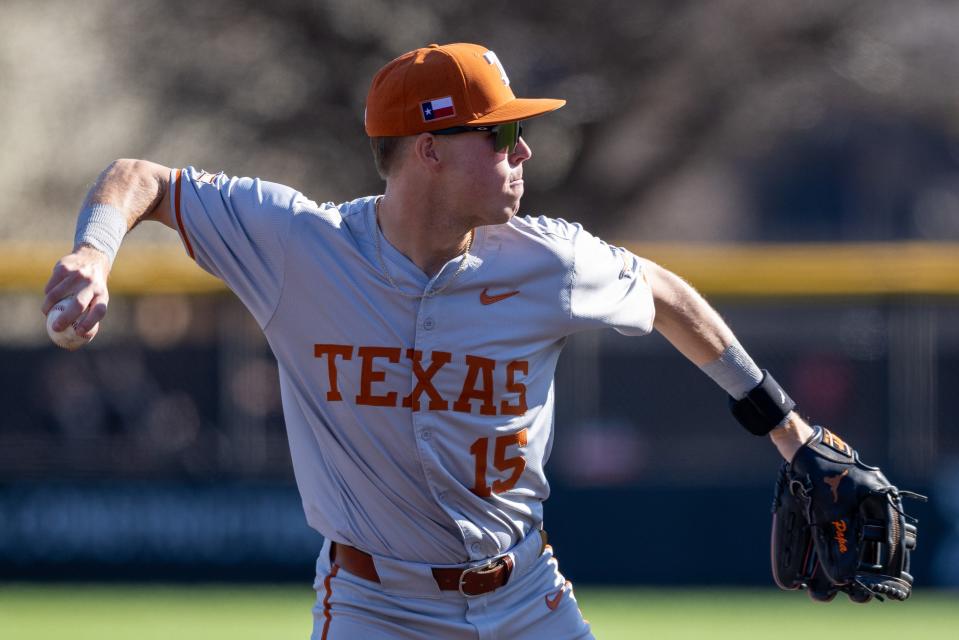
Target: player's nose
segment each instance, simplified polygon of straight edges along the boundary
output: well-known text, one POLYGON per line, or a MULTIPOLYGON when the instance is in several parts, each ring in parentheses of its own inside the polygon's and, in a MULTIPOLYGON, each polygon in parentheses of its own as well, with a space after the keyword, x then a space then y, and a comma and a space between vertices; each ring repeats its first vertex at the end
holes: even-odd
POLYGON ((513 152, 510 157, 511 163, 515 165, 518 165, 530 159, 533 155, 530 147, 522 136, 518 140, 513 152))

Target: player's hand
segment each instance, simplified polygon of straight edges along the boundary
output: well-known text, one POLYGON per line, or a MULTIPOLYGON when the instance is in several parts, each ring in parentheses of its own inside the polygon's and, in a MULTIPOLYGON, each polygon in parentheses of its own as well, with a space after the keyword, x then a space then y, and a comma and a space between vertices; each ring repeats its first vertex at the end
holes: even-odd
POLYGON ((54 267, 52 274, 44 289, 46 296, 42 306, 42 311, 45 316, 56 303, 66 298, 71 298, 66 310, 54 324, 53 330, 62 331, 74 323, 78 334, 85 335, 105 316, 109 300, 107 281, 110 269, 108 256, 93 247, 82 245, 72 253, 60 259, 54 267))
POLYGON ((793 410, 787 417, 781 425, 770 431, 769 436, 786 462, 790 462, 797 451, 815 435, 815 430, 793 410))

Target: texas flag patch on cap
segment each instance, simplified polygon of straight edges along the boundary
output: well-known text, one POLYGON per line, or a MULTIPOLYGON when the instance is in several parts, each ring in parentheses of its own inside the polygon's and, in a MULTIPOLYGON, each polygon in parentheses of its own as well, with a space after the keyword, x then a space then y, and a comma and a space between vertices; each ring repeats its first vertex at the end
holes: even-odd
POLYGON ((431 121, 455 116, 455 111, 451 96, 440 98, 422 102, 421 107, 424 121, 428 122, 431 121))

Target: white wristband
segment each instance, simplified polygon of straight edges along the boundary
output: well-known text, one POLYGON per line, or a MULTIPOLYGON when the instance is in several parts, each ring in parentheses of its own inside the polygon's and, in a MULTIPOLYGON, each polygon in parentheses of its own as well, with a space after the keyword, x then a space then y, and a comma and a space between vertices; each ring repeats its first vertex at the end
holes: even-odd
POLYGON ((763 378, 763 373, 738 343, 734 343, 727 347, 718 359, 701 366, 702 370, 731 396, 736 400, 740 400, 746 396, 748 392, 760 384, 763 378))
POLYGON ((78 216, 74 245, 87 244, 97 249, 107 255, 111 266, 118 252, 124 236, 127 232, 127 218, 118 208, 108 204, 93 204, 81 210, 78 216))

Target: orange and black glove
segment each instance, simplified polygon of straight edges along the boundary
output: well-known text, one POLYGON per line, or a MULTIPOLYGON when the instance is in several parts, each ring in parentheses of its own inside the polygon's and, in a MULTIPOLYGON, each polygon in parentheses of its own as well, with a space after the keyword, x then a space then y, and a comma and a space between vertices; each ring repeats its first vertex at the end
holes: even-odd
POLYGON ((879 469, 862 463, 854 449, 826 429, 818 426, 815 436, 798 450, 791 463, 783 463, 776 486, 773 505, 772 546, 772 569, 776 584, 787 590, 806 588, 814 600, 831 601, 839 591, 845 592, 854 602, 867 602, 873 598, 903 600, 911 595, 913 577, 910 573, 910 554, 916 547, 917 533, 916 520, 903 512, 901 497, 927 500, 924 496, 896 489, 879 469))

